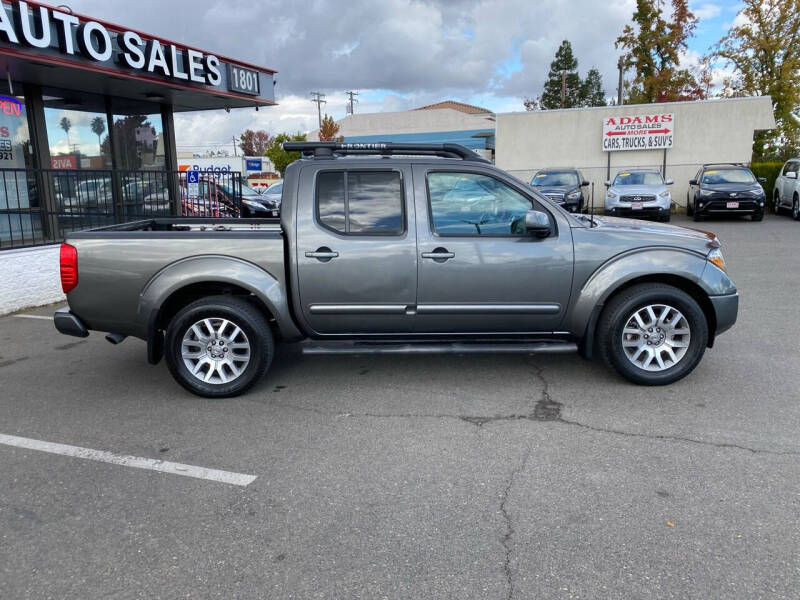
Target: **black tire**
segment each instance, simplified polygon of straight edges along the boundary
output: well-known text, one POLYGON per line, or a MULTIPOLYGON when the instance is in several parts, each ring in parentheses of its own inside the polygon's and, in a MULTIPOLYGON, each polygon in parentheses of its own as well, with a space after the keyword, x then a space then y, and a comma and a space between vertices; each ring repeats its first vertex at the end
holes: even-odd
POLYGON ((183 308, 173 317, 168 326, 165 339, 165 357, 170 372, 176 381, 185 388, 196 395, 212 398, 222 398, 236 396, 246 391, 262 379, 274 356, 274 339, 267 320, 261 311, 250 302, 242 298, 229 296, 210 296, 196 301, 183 308), (249 346, 249 360, 240 374, 227 383, 207 383, 191 373, 185 363, 182 354, 184 336, 195 324, 205 319, 225 319, 241 329, 249 346))
POLYGON ((693 220, 696 222, 703 220, 703 216, 693 211, 693 220))
POLYGON ((800 221, 800 200, 796 194, 793 199, 792 218, 796 221, 800 221))
POLYGON ((773 198, 773 214, 780 215, 782 211, 780 204, 780 196, 779 191, 775 190, 773 198))
POLYGON ((670 213, 666 213, 666 214, 660 216, 659 219, 660 222, 669 223, 671 219, 671 215, 670 213))
POLYGON ((688 195, 687 197, 687 201, 686 212, 687 216, 691 217, 694 213, 693 202, 689 200, 688 195))
POLYGON ((708 326, 705 315, 697 302, 688 294, 670 285, 654 283, 646 283, 633 286, 613 296, 604 309, 598 324, 597 339, 599 353, 605 362, 627 380, 637 384, 652 386, 670 384, 688 375, 697 365, 703 356, 708 340, 708 326), (660 371, 648 371, 634 364, 625 353, 623 346, 623 330, 631 317, 636 311, 653 304, 663 304, 673 307, 682 313, 688 324, 690 332, 689 346, 686 352, 675 365, 660 371))
POLYGON ((754 212, 751 216, 751 220, 755 222, 763 221, 764 217, 764 212, 762 209, 762 211, 755 213, 754 212))

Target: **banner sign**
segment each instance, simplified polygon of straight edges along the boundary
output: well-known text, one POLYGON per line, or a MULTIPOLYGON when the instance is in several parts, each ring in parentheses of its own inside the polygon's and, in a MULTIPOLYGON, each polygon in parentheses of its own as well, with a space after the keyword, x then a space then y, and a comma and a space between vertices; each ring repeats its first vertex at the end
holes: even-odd
POLYGON ((609 152, 616 151, 664 149, 673 147, 673 137, 674 123, 673 114, 658 114, 627 116, 615 116, 603 118, 603 151, 609 152))

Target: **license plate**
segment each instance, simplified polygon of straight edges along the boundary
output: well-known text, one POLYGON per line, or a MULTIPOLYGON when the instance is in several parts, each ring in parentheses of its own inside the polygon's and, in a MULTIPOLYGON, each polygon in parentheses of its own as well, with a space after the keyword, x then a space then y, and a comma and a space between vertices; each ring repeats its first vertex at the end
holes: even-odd
POLYGON ((633 203, 630 207, 634 210, 639 210, 643 209, 643 203, 633 203))
POLYGON ((734 209, 739 208, 739 202, 727 202, 727 208, 730 209, 734 209))

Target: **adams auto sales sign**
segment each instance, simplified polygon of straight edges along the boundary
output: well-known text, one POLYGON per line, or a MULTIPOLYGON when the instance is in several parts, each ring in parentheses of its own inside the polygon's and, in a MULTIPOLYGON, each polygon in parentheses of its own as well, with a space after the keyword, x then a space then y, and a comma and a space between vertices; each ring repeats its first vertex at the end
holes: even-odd
POLYGON ((647 150, 672 148, 673 144, 673 133, 674 123, 673 114, 658 114, 627 116, 613 116, 604 118, 603 125, 603 151, 647 150))

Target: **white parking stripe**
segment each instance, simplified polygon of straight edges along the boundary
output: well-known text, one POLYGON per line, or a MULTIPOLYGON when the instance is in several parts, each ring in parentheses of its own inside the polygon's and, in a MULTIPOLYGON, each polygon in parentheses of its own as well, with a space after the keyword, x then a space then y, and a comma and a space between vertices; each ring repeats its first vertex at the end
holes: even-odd
POLYGON ((256 476, 225 471, 141 457, 127 456, 109 452, 15 436, 0 434, 0 444, 34 450, 109 463, 122 466, 139 468, 240 486, 247 486, 255 480, 256 476))
POLYGON ((18 318, 36 319, 47 320, 53 320, 53 316, 28 315, 22 314, 18 314, 20 315, 12 315, 13 317, 18 318))

